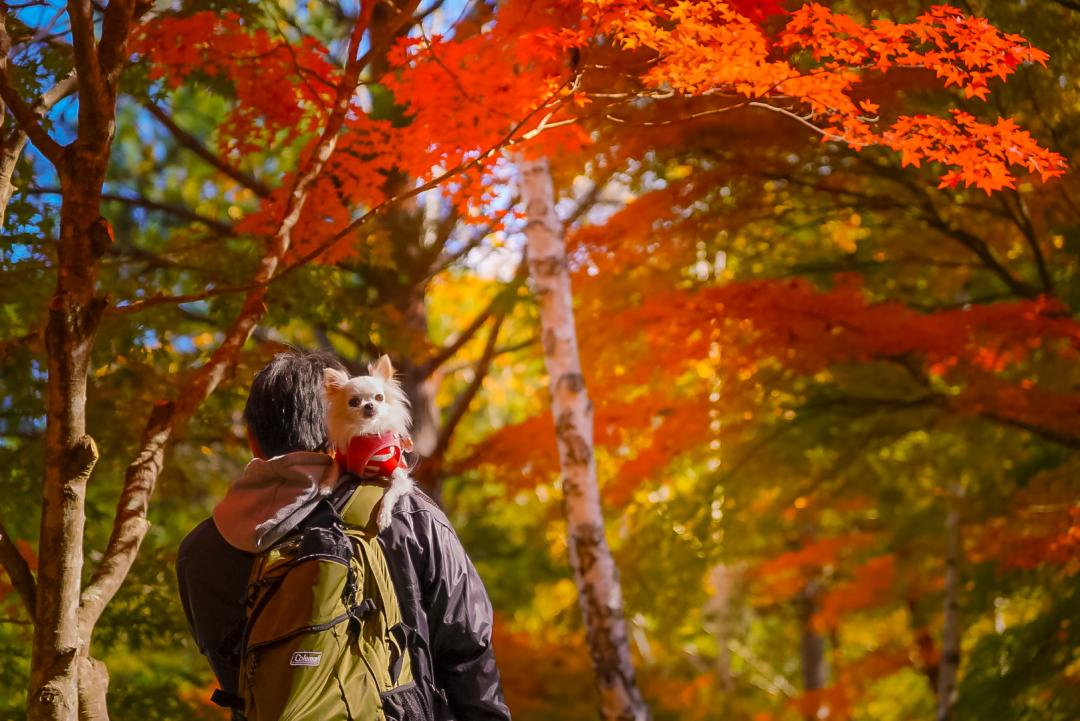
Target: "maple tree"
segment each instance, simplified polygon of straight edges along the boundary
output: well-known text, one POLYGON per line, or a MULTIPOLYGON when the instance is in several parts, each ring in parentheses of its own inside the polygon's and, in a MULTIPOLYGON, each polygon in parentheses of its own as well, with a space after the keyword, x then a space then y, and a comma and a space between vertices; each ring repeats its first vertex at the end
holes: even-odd
POLYGON ((401 356, 429 455, 423 480, 446 495, 495 597, 510 697, 526 719, 591 712, 552 697, 586 669, 558 499, 558 461, 537 339, 538 311, 523 286, 510 166, 501 148, 549 158, 564 217, 585 379, 596 403, 595 454, 612 554, 622 573, 628 637, 644 696, 657 717, 704 718, 723 708, 734 717, 857 716, 883 697, 912 698, 908 711, 976 717, 1005 693, 1018 717, 1053 688, 1054 712, 1067 719, 1075 595, 1064 591, 1075 573, 1075 489, 1068 480, 1080 422, 1075 387, 1074 179, 1062 160, 1073 147, 1073 92, 1056 84, 1075 48, 1054 29, 1074 21, 1065 6, 1049 19, 1025 10, 834 3, 547 1, 490 3, 365 3, 366 20, 349 7, 187 3, 170 10, 76 3, 52 13, 11 8, 1 193, 6 214, 3 305, 2 455, 13 471, 0 506, 5 611, 20 624, 0 626, 0 639, 17 664, 5 687, 23 689, 49 655, 29 642, 58 610, 53 593, 79 586, 79 574, 57 566, 83 545, 102 575, 83 579, 94 597, 77 677, 99 680, 81 712, 101 713, 99 657, 114 670, 109 705, 149 718, 201 714, 209 678, 185 640, 166 572, 179 537, 211 503, 245 452, 231 415, 251 369, 282 344, 330 348, 358 367, 376 351, 401 356), (112 299, 73 361, 86 380, 86 426, 102 451, 84 493, 86 528, 37 531, 41 478, 60 471, 42 440, 54 431, 42 412, 61 354, 42 330, 59 261, 71 263, 81 300, 112 299), (96 159, 76 181, 49 166, 73 138, 96 159), (104 94, 69 75, 71 43, 78 63, 103 52, 104 94), (180 669, 168 679, 134 673, 124 659, 149 648, 149 667, 180 669), (950 598, 962 653, 954 664, 942 626, 950 598), (985 599, 1002 599, 1004 633, 985 632, 985 599), (142 441, 115 419, 150 419, 142 441), (950 663, 958 684, 955 699, 938 689, 950 663), (968 586, 943 582, 949 557, 968 586), (952 527, 962 540, 952 554, 941 540, 952 527), (128 11, 142 20, 120 29, 114 18, 128 11), (1032 640, 1060 637, 1061 654, 1032 640), (529 657, 571 659, 534 668, 529 657), (733 578, 722 595, 710 578, 733 578))
MULTIPOLYGON (((668 91, 679 84, 686 94, 709 92, 717 78, 738 78, 744 68, 708 64, 702 52, 687 52, 687 63, 663 76, 666 53, 681 42, 670 28, 647 22, 632 32, 649 40, 659 56, 650 71, 663 89, 651 96, 656 103, 636 106, 634 114, 615 119, 639 135, 616 134, 619 144, 610 153, 600 150, 601 163, 640 157, 644 148, 662 149, 647 168, 666 180, 666 187, 639 195, 621 214, 577 235, 581 271, 573 281, 580 297, 579 324, 584 320, 590 381, 602 389, 597 418, 597 442, 608 447, 618 467, 604 493, 617 508, 626 503, 643 481, 681 455, 708 459, 699 430, 716 424, 716 418, 698 399, 705 397, 725 408, 736 409, 761 403, 760 388, 777 385, 776 367, 819 378, 844 377, 837 365, 867 364, 896 369, 884 377, 900 392, 898 398, 875 393, 863 398, 821 397, 821 408, 849 406, 869 412, 919 413, 921 409, 977 416, 1034 433, 1052 443, 1075 448, 1076 410, 1071 392, 1038 388, 1038 380, 1009 371, 1033 358, 1018 346, 1036 349, 1037 362, 1068 369, 1075 351, 1074 325, 1066 307, 1044 296, 1054 294, 1044 255, 1046 246, 1034 238, 1023 202, 1003 202, 1012 231, 1025 234, 1041 287, 1022 279, 998 259, 979 234, 953 225, 953 212, 921 193, 915 202, 882 200, 887 206, 914 207, 931 220, 931 226, 976 256, 984 270, 1022 298, 1045 297, 1031 305, 1024 303, 928 315, 898 305, 858 303, 872 314, 861 332, 855 316, 836 317, 826 308, 847 291, 862 297, 862 290, 841 278, 832 292, 822 294, 807 283, 757 283, 706 290, 700 286, 701 252, 713 227, 732 233, 739 222, 723 199, 739 186, 730 180, 761 164, 739 152, 729 166, 709 144, 732 148, 731 129, 748 134, 736 121, 724 124, 714 136, 704 117, 726 113, 744 103, 704 109, 668 91), (933 359, 934 337, 962 346, 969 358, 933 359), (871 351, 852 335, 876 335, 884 345, 871 351), (665 397, 676 378, 687 379, 685 396, 665 397), (980 326, 981 315, 990 325, 962 330, 951 324, 966 316, 980 326), (1007 328, 1028 336, 1010 341, 990 338, 1007 328), (696 314, 695 305, 730 295, 734 303, 719 302, 696 314), (944 387, 967 389, 924 395, 941 378, 944 387), (695 153, 707 159, 689 166, 676 162, 695 153), (701 211, 708 204, 717 206, 716 222, 701 211), (672 118, 688 122, 682 132, 670 129, 672 118), (904 327, 901 314, 921 324, 918 329, 904 327), (1062 338, 1041 323, 1060 324, 1062 338), (815 340, 804 345, 797 340, 808 331, 815 340), (625 461, 629 442, 638 454, 625 461), (719 372, 710 369, 722 354, 723 360, 719 372), (900 313, 888 320, 874 313, 900 313), (746 381, 765 376, 748 388, 746 381), (674 289, 689 284, 693 292, 674 289)), ((927 159, 960 166, 937 182, 947 189, 960 179, 987 192, 1013 184, 1016 178, 982 176, 968 162, 981 156, 980 143, 996 135, 983 126, 975 134, 971 115, 955 115, 956 121, 906 118, 872 140, 901 152, 903 165, 927 159), (951 141, 938 132, 950 126, 951 141)), ((543 484, 552 471, 553 450, 530 440, 549 419, 538 417, 504 428, 465 459, 465 467, 490 465, 508 471, 526 460, 527 482, 543 484)), ((854 710, 851 689, 838 686, 800 701, 803 710, 825 707, 841 716, 854 710)), ((817 611, 807 617, 814 626, 846 606, 850 613, 873 604, 875 599, 845 600, 841 595, 824 597, 825 618, 817 611)), ((866 199, 865 180, 845 186, 842 172, 834 183, 816 181, 813 188, 840 194, 855 205, 866 199)), ((745 417, 703 435, 729 445, 758 413, 748 410, 745 417)), ((866 662, 871 671, 862 687, 903 667, 894 652, 885 663, 866 662)), ((1048 169, 1048 177, 1060 175, 1062 158, 1039 150, 1029 167, 1048 169)), ((835 242, 850 252, 857 239, 873 232, 860 230, 856 214, 854 223, 832 224, 850 235, 835 242)), ((814 415, 816 403, 775 410, 785 420, 814 415)), ((834 98, 817 106, 818 116, 835 122, 843 104, 834 98)), ((820 127, 830 141, 850 141, 841 123, 820 127)), ((953 10, 940 9, 922 19, 931 23, 956 17, 953 10)), ((781 203, 791 196, 771 191, 767 183, 763 205, 781 203)), ((1030 135, 1012 137, 1005 147, 1031 148, 1030 135)), ((680 11, 708 13, 700 4, 679 4, 680 11)), ((941 693, 943 714, 951 711, 948 689, 941 693)), ((777 221, 766 209, 761 227, 777 221)), ((875 570, 892 567, 886 555, 875 570)), ((974 79, 970 96, 983 96, 974 79)), ((700 51, 702 45, 687 40, 686 48, 700 51)), ((909 67, 927 67, 923 59, 911 62, 909 67)), ((1007 136, 1016 125, 1000 124, 1007 136)), ((628 104, 642 94, 627 92, 628 104)), ((762 90, 748 85, 749 98, 762 90)), ((596 102, 610 98, 597 91, 596 102)), ((849 144, 868 153, 858 141, 849 144)))

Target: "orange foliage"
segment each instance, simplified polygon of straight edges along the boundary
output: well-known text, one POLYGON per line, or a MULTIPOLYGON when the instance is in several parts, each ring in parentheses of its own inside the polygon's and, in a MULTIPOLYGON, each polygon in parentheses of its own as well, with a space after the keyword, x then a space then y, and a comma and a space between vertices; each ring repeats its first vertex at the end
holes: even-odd
POLYGON ((677 718, 684 721, 705 721, 714 718, 718 703, 727 693, 717 682, 717 675, 709 670, 687 678, 678 678, 670 676, 652 675, 642 678, 642 691, 648 699, 655 699, 654 703, 677 714, 677 718))
POLYGON ((768 604, 789 599, 803 589, 809 580, 820 575, 823 568, 837 564, 842 558, 872 543, 874 539, 870 534, 854 533, 814 540, 795 550, 777 555, 759 564, 751 573, 768 604))
POLYGON ((582 637, 576 634, 559 634, 552 632, 544 637, 510 630, 502 618, 496 617, 493 635, 493 645, 498 656, 499 668, 507 703, 513 710, 515 717, 530 719, 546 718, 556 698, 568 717, 585 718, 593 716, 593 685, 590 658, 582 637), (568 711, 572 708, 581 715, 568 711))
MULTIPOLYGON (((700 449, 714 435, 709 428, 709 411, 711 404, 706 396, 679 398, 658 393, 630 401, 606 401, 598 397, 595 410, 595 442, 598 447, 613 450, 628 443, 638 449, 613 478, 601 480, 605 500, 615 505, 625 504, 636 490, 673 459, 695 448, 700 449)), ((453 466, 455 472, 483 466, 498 468, 509 492, 529 488, 551 481, 558 470, 558 460, 550 412, 544 412, 519 423, 507 425, 492 433, 467 456, 453 466)))
POLYGON ((209 699, 218 686, 218 682, 214 681, 199 687, 183 689, 179 694, 179 699, 189 706, 188 710, 192 715, 188 717, 194 721, 223 721, 232 717, 230 710, 217 705, 209 699))
MULTIPOLYGON (((565 62, 549 39, 554 29, 573 20, 560 2, 515 1, 503 4, 490 31, 464 36, 404 37, 388 58, 397 70, 382 79, 399 103, 408 108, 409 121, 396 140, 402 167, 414 177, 426 177, 434 164, 448 168, 470 159, 512 137, 521 138, 545 118, 536 112, 541 106, 565 96, 565 62)), ((582 139, 574 129, 570 135, 545 133, 540 140, 546 143, 568 142, 579 146, 582 139)), ((549 123, 559 120, 557 107, 552 106, 555 116, 546 119, 549 123)))
MULTIPOLYGON (((668 407, 652 411, 641 404, 635 404, 631 412, 636 416, 643 414, 652 421, 647 429, 641 429, 643 445, 632 459, 622 465, 613 481, 604 487, 604 498, 614 506, 622 506, 629 502, 634 491, 645 482, 655 478, 655 474, 670 464, 673 459, 683 455, 694 449, 702 449, 715 434, 710 428, 710 411, 715 405, 703 394, 686 402, 672 404, 668 407)), ((625 430, 628 426, 620 422, 619 427, 625 430)))
POLYGON ((976 532, 976 541, 972 543, 969 553, 974 562, 996 561, 1005 568, 1033 568, 1046 564, 1061 566, 1066 574, 1070 576, 1080 572, 1080 505, 1057 504, 1048 508, 1040 503, 1012 509, 1008 517, 992 518, 976 532))
MULTIPOLYGON (((426 180, 460 165, 470 164, 471 172, 460 174, 444 187, 467 221, 486 222, 479 210, 496 195, 490 174, 501 158, 492 150, 533 132, 541 121, 558 126, 532 141, 533 149, 580 147, 585 136, 559 114, 570 100, 564 63, 550 42, 551 29, 566 21, 562 3, 510 2, 500 9, 495 23, 481 32, 458 26, 452 38, 405 35, 387 53, 388 69, 373 80, 392 93, 394 103, 405 111, 406 123, 371 117, 363 108, 363 93, 354 98, 337 149, 308 196, 291 244, 294 259, 326 245, 361 211, 407 189, 414 179, 426 180)), ((272 152, 304 140, 301 158, 312 152, 341 75, 328 50, 307 36, 298 43, 245 22, 238 14, 205 11, 183 16, 164 13, 139 26, 130 47, 150 69, 150 79, 175 89, 190 78, 207 78, 231 88, 235 103, 215 135, 225 155, 272 152)), ((275 227, 293 186, 287 175, 257 210, 236 224, 239 232, 260 235, 275 227)), ((333 262, 352 254, 365 237, 348 235, 319 256, 321 262, 333 262)))
POLYGON ((820 603, 820 609, 812 620, 813 626, 820 631, 835 629, 838 625, 842 615, 873 607, 889 600, 895 574, 895 557, 890 554, 873 558, 855 569, 851 580, 833 585, 824 596, 820 603))
POLYGON ((836 670, 837 681, 833 685, 820 689, 809 691, 792 700, 791 705, 806 717, 818 717, 820 709, 827 709, 826 718, 845 720, 851 718, 856 705, 872 682, 890 675, 911 664, 906 650, 888 649, 880 649, 864 656, 855 661, 836 670))
POLYGON ((749 281, 691 292, 649 297, 617 321, 620 328, 639 327, 653 335, 661 348, 684 332, 664 310, 671 307, 684 318, 683 327, 704 327, 715 319, 723 319, 730 325, 724 345, 726 355, 737 353, 743 360, 776 356, 801 373, 812 373, 838 362, 863 361, 912 353, 923 355, 934 367, 944 370, 963 361, 984 370, 997 370, 1027 358, 1033 350, 1049 345, 1055 339, 1065 342, 1059 350, 1072 356, 1080 345, 1080 325, 1062 313, 1057 301, 1041 300, 981 305, 929 314, 920 313, 895 302, 872 304, 867 301, 857 275, 837 276, 835 288, 822 293, 804 279, 749 281))
MULTIPOLYGON (((521 143, 522 152, 554 154, 581 147, 588 140, 572 113, 587 117, 587 95, 639 97, 675 93, 682 98, 734 96, 733 107, 771 99, 808 108, 822 131, 855 145, 881 144, 900 152, 904 163, 937 162, 949 167, 941 183, 974 185, 989 191, 1015 185, 1014 165, 1047 179, 1063 173, 1064 158, 1045 150, 1007 118, 987 125, 959 111, 950 118, 901 116, 883 130, 869 117, 877 107, 855 96, 865 75, 895 68, 928 68, 972 97, 984 98, 991 78, 1006 78, 1020 62, 1045 62, 1045 55, 1020 39, 949 7, 937 7, 908 24, 879 20, 866 25, 812 3, 796 10, 775 38, 757 24, 780 9, 780 4, 718 1, 638 3, 627 0, 516 0, 501 5, 491 18, 461 24, 450 37, 412 33, 400 37, 387 56, 388 67, 370 80, 390 92, 406 121, 370 118, 356 99, 336 153, 310 195, 293 240, 293 254, 302 255, 329 242, 361 210, 444 170, 471 164, 445 188, 466 218, 483 218, 479 211, 498 194, 492 179, 500 155, 491 151, 509 143, 521 143), (627 77, 573 60, 589 50, 620 53, 617 63, 630 62, 635 90, 624 93, 627 77), (651 56, 646 64, 633 63, 643 53, 651 56)), ((130 47, 149 69, 150 79, 175 89, 192 77, 231 87, 236 103, 216 132, 219 147, 236 158, 306 140, 310 150, 341 75, 328 50, 309 37, 291 44, 285 36, 246 22, 237 13, 204 11, 185 16, 159 13, 138 28, 130 47)), ((240 231, 259 235, 274 225, 292 185, 286 177, 259 210, 237 224, 240 231)), ((353 252, 364 236, 345 236, 320 259, 333 262, 353 252)), ((685 205, 708 184, 683 187, 685 205)), ((789 107, 765 104, 788 114, 789 107)))
POLYGON ((322 109, 332 102, 339 72, 329 60, 329 51, 309 37, 294 45, 266 30, 254 29, 235 13, 204 11, 185 16, 162 14, 139 26, 134 32, 129 47, 150 70, 150 80, 162 80, 171 88, 177 88, 193 74, 232 85, 237 103, 219 129, 216 136, 223 149, 238 156, 259 151, 317 129, 323 116, 322 109))
POLYGON ((554 422, 549 410, 523 421, 504 426, 490 434, 462 460, 452 466, 450 472, 458 472, 471 468, 487 466, 514 471, 501 476, 507 479, 508 490, 519 490, 533 487, 549 481, 558 470, 558 458, 554 432, 554 422))
POLYGON ((912 356, 922 360, 926 373, 966 383, 962 393, 949 401, 954 411, 976 415, 985 415, 1072 432, 1080 428, 1080 394, 1042 389, 1033 378, 1012 379, 1002 376, 1038 352, 1074 359, 1080 346, 1080 324, 1062 312, 1059 302, 1045 299, 980 305, 925 314, 895 302, 873 304, 867 300, 857 276, 838 276, 833 290, 819 291, 804 279, 750 281, 703 289, 695 292, 674 291, 652 294, 623 312, 594 318, 583 335, 583 352, 608 368, 618 363, 629 368, 623 376, 641 381, 657 368, 682 369, 690 360, 707 358, 715 343, 722 349, 719 361, 723 377, 734 379, 744 372, 752 373, 765 359, 774 359, 800 374, 811 375, 835 364, 912 356), (647 338, 648 353, 641 356, 636 372, 625 350, 634 337, 647 338))
POLYGON ((639 80, 647 94, 656 91, 694 97, 715 95, 729 100, 713 113, 753 105, 794 115, 792 106, 806 108, 825 137, 841 140, 857 148, 880 143, 902 154, 905 164, 926 160, 953 167, 942 179, 943 186, 963 182, 989 192, 1016 184, 1009 168, 1016 164, 1046 180, 1064 173, 1065 157, 1041 148, 1030 136, 1006 119, 988 126, 961 112, 950 119, 902 115, 884 129, 878 129, 877 105, 857 95, 864 77, 897 68, 928 68, 948 86, 958 86, 968 98, 986 99, 991 78, 1005 79, 1023 62, 1045 63, 1047 56, 1016 35, 1001 32, 981 18, 973 18, 950 6, 937 6, 908 24, 879 19, 865 24, 814 2, 797 8, 775 39, 769 37, 733 3, 717 0, 681 1, 643 5, 622 0, 607 0, 586 5, 593 14, 584 25, 597 33, 609 33, 616 45, 630 52, 648 52, 653 58, 639 80))

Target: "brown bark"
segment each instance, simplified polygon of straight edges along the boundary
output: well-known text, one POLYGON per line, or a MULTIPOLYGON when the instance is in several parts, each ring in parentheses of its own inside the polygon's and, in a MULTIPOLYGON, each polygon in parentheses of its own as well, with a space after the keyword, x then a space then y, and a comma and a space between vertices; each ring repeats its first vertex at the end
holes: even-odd
POLYGON ((563 506, 568 525, 568 549, 584 618, 586 638, 595 671, 603 719, 613 721, 649 719, 649 711, 637 687, 627 637, 618 572, 606 540, 597 480, 593 441, 593 411, 580 365, 563 228, 556 216, 553 184, 547 160, 517 159, 521 178, 521 196, 526 205, 526 237, 529 275, 540 306, 542 340, 563 483, 563 506))
POLYGON ((4 525, 0 521, 0 565, 7 573, 15 590, 18 594, 31 621, 33 621, 35 614, 36 582, 32 571, 27 560, 20 551, 4 525))
POLYGON ((100 190, 104 178, 109 144, 93 145, 77 141, 67 149, 58 170, 63 191, 58 259, 57 286, 50 304, 45 335, 48 360, 48 377, 46 397, 45 468, 40 534, 40 563, 28 712, 30 720, 76 718, 79 657, 87 653, 78 628, 77 611, 83 560, 83 539, 85 488, 98 456, 96 446, 86 431, 85 415, 87 371, 99 320, 106 302, 96 295, 96 277, 100 252, 95 252, 94 231, 100 212, 100 190))
MULTIPOLYGON (((415 450, 421 457, 428 458, 433 455, 437 442, 439 423, 439 415, 435 397, 437 393, 439 378, 423 364, 405 361, 401 364, 404 373, 403 387, 410 401, 413 423, 411 431, 415 450)), ((403 299, 404 309, 403 317, 406 329, 420 337, 426 337, 428 330, 428 319, 425 298, 427 284, 423 283, 418 287, 409 289, 408 296, 403 299)), ((438 495, 435 488, 425 487, 436 496, 438 495)))
POLYGON ((948 511, 946 521, 946 546, 941 656, 938 668, 937 711, 936 721, 946 721, 950 718, 957 691, 956 684, 960 658, 959 597, 959 568, 961 552, 961 538, 960 517, 957 500, 953 498, 953 503, 948 511))
POLYGON ((82 568, 86 486, 98 457, 96 445, 86 431, 86 387, 90 355, 105 302, 96 289, 98 266, 111 234, 103 232, 100 216, 101 193, 114 131, 116 86, 135 9, 133 0, 114 0, 105 11, 100 45, 95 40, 90 2, 71 2, 69 7, 80 102, 78 137, 69 147, 59 147, 37 122, 37 116, 3 80, 0 90, 22 130, 56 167, 61 186, 60 235, 57 245, 57 284, 50 303, 45 333, 48 374, 46 396, 45 467, 40 531, 38 584, 27 710, 30 721, 74 721, 78 717, 81 668, 93 668, 88 656, 89 633, 80 627, 78 613, 82 568))
MULTIPOLYGON (((824 638, 813 624, 813 619, 818 611, 818 582, 813 579, 806 584, 797 597, 796 605, 800 626, 800 656, 803 681, 803 690, 807 692, 823 688, 827 681, 827 670, 824 638)), ((817 719, 817 713, 808 713, 807 719, 817 719)))
POLYGON ((105 664, 98 660, 85 656, 80 659, 78 683, 78 694, 79 704, 78 715, 79 721, 108 721, 108 712, 106 700, 109 682, 109 675, 105 664))
MULTIPOLYGON (((12 177, 17 164, 28 139, 27 132, 17 125, 3 140, 0 150, 0 229, 3 225, 6 217, 6 210, 16 189, 12 183, 12 177)), ((36 102, 31 109, 36 118, 43 118, 49 109, 62 98, 74 91, 77 83, 74 72, 57 83, 36 102)), ((0 66, 0 73, 4 72, 4 68, 0 66)), ((4 111, 0 105, 0 114, 4 111)))

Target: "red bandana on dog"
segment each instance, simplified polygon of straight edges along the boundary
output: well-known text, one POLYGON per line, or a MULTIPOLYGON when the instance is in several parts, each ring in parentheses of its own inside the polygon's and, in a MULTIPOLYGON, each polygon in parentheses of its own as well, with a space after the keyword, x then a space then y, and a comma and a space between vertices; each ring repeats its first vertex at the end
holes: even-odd
POLYGON ((346 470, 362 478, 370 478, 379 477, 390 478, 394 470, 401 468, 406 469, 407 465, 402 457, 402 440, 393 431, 377 435, 356 435, 350 441, 347 454, 336 453, 336 460, 346 470))

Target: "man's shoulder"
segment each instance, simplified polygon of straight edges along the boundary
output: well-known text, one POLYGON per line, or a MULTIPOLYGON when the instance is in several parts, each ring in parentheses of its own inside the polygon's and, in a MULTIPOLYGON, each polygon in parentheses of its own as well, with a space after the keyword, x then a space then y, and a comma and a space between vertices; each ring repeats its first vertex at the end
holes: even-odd
POLYGON ((198 562, 210 560, 221 561, 241 561, 253 558, 253 555, 234 547, 225 540, 211 517, 204 520, 195 526, 181 542, 178 549, 177 560, 178 566, 190 562, 198 562))
POLYGON ((396 504, 393 517, 407 519, 422 520, 443 528, 451 533, 455 533, 453 527, 442 508, 429 496, 419 488, 414 488, 412 491, 402 496, 396 504))

